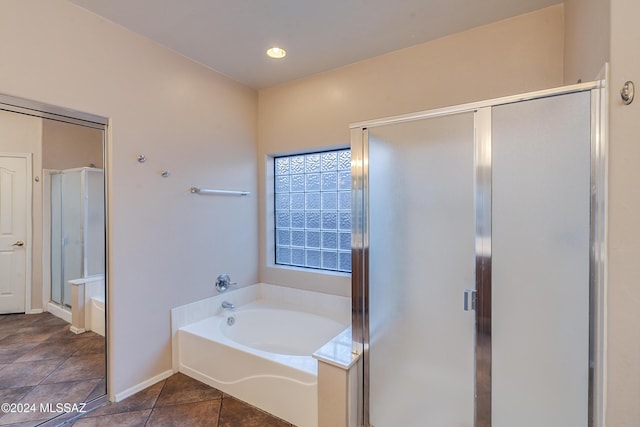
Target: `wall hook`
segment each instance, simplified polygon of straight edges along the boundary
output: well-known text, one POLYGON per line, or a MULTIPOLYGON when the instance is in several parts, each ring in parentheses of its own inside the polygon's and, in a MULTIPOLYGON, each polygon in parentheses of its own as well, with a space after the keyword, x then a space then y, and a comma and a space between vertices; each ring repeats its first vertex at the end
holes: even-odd
POLYGON ((634 83, 631 81, 627 81, 623 86, 620 93, 622 99, 625 105, 628 105, 632 103, 634 98, 634 83))
POLYGON ((140 163, 144 163, 146 160, 146 156, 143 154, 139 154, 137 158, 137 161, 140 163))
POLYGON ((170 173, 168 171, 164 170, 162 171, 161 172, 161 176, 164 178, 166 178, 170 176, 170 173))

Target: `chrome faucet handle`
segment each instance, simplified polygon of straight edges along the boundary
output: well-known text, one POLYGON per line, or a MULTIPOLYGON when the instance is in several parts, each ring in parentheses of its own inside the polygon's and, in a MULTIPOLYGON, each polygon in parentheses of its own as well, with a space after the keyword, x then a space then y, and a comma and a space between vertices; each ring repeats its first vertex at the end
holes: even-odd
POLYGON ((237 285, 237 283, 236 282, 232 282, 229 275, 227 274, 222 274, 218 276, 218 277, 215 284, 216 288, 219 292, 223 292, 227 290, 231 285, 237 285))

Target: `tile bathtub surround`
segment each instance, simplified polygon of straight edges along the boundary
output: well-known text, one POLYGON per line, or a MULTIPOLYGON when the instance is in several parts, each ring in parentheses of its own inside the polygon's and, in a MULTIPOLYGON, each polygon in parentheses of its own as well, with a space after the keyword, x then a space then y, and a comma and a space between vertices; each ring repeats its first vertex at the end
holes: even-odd
POLYGON ((76 420, 68 422, 64 427, 133 426, 141 426, 154 427, 158 426, 221 427, 295 427, 291 424, 219 391, 181 373, 178 373, 141 391, 120 402, 108 404, 76 420))
MULTIPOLYGON (((34 405, 39 408, 40 404, 71 403, 79 403, 91 400, 105 393, 105 341, 103 337, 91 332, 77 335, 69 331, 70 324, 48 313, 29 315, 20 314, 8 315, 0 315, 0 402, 34 405)), ((0 413, 0 425, 35 425, 58 414, 38 411, 33 412, 15 413, 0 413)))

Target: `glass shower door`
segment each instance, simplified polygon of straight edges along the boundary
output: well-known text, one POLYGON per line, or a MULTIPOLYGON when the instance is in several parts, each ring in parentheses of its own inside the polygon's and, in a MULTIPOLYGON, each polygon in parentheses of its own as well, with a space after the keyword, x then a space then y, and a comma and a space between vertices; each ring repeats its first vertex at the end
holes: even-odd
POLYGON ((588 425, 589 386, 590 226, 591 168, 591 95, 589 91, 493 107, 492 152, 492 291, 493 295, 492 332, 492 427, 584 427, 588 425))
POLYGON ((51 300, 58 304, 62 304, 63 277, 62 273, 63 269, 63 251, 62 238, 63 234, 62 225, 62 174, 53 172, 50 176, 51 194, 51 209, 50 213, 51 217, 51 300))
POLYGON ((82 171, 62 172, 62 205, 63 213, 62 223, 63 235, 63 270, 62 274, 63 278, 63 304, 67 306, 71 307, 72 303, 71 299, 72 295, 70 280, 78 279, 84 277, 84 210, 82 206, 85 201, 82 189, 82 171))
POLYGON ((462 309, 465 289, 475 289, 474 132, 474 113, 460 114, 369 128, 368 160, 369 174, 369 250, 368 265, 369 287, 369 424, 376 427, 415 426, 470 427, 474 425, 475 359, 475 312, 462 309))

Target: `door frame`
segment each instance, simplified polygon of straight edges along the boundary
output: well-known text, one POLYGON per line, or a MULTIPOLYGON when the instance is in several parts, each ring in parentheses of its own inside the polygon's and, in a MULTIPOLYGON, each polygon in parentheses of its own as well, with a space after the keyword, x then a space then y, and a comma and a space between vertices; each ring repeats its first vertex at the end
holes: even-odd
POLYGON ((33 192, 33 168, 32 164, 33 158, 33 153, 14 153, 0 152, 0 157, 12 157, 25 159, 26 165, 26 204, 25 209, 26 223, 25 238, 27 249, 25 255, 25 313, 31 313, 32 277, 33 238, 32 236, 33 220, 32 204, 33 192))
POLYGON ((44 310, 47 311, 47 307, 51 299, 51 214, 51 175, 59 171, 55 169, 47 169, 43 168, 42 175, 42 194, 43 198, 42 205, 43 206, 42 227, 43 231, 42 236, 42 302, 44 310))
MULTIPOLYGON (((368 286, 369 244, 368 169, 369 164, 368 141, 370 128, 467 112, 476 112, 476 148, 480 140, 491 139, 490 107, 549 97, 587 91, 591 93, 591 206, 589 278, 590 307, 589 314, 589 384, 588 427, 604 427, 606 372, 606 306, 607 212, 606 208, 607 168, 607 97, 608 69, 606 65, 601 80, 460 105, 377 119, 351 124, 352 178, 352 352, 363 357, 358 388, 359 404, 357 408, 352 408, 358 415, 358 425, 370 427, 369 410, 369 390, 370 382, 369 359, 369 291, 368 286)), ((490 288, 490 243, 488 248, 476 245, 476 263, 480 262, 476 272, 476 290, 490 288), (487 250, 489 255, 483 258, 487 250)), ((483 157, 490 153, 476 153, 476 197, 487 198, 490 205, 491 192, 481 187, 490 177, 490 170, 482 170, 483 157)), ((476 241, 484 243, 482 238, 490 229, 490 224, 476 224, 476 241)), ((478 333, 490 334, 490 323, 481 325, 477 322, 478 333)))

